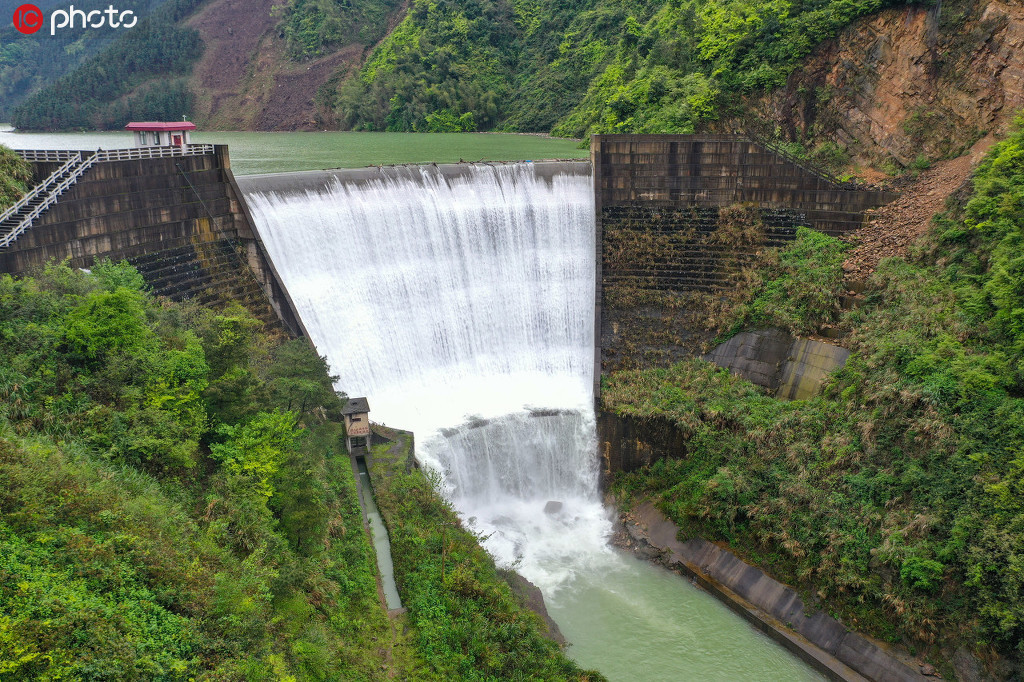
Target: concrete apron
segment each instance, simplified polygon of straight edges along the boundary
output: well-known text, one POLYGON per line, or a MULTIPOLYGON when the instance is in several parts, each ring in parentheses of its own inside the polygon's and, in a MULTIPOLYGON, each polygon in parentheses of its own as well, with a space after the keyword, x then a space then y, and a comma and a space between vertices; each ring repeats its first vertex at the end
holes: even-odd
POLYGON ((621 515, 627 542, 635 553, 686 575, 788 650, 831 679, 855 682, 875 681, 921 682, 931 679, 920 673, 909 655, 889 650, 882 644, 846 629, 840 622, 823 612, 806 607, 795 590, 771 578, 758 569, 745 563, 730 552, 700 538, 695 538, 682 542, 677 539, 678 528, 648 501, 632 512, 621 515))

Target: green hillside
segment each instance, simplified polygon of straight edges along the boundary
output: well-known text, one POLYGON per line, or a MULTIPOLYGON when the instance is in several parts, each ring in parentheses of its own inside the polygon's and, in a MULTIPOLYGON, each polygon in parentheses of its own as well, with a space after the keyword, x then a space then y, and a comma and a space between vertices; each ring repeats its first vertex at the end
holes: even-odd
POLYGON ((552 131, 558 135, 578 137, 601 132, 691 132, 738 104, 738 96, 778 86, 812 48, 858 17, 895 3, 881 0, 819 0, 808 2, 730 0, 723 2, 672 0, 665 2, 618 0, 549 3, 527 0, 415 0, 408 16, 371 55, 358 77, 339 88, 334 104, 343 127, 362 130, 423 131, 489 130, 552 131))
MULTIPOLYGON (((993 148, 974 176, 972 193, 936 219, 932 230, 908 260, 885 260, 871 282, 867 306, 844 313, 854 353, 821 397, 786 403, 706 362, 694 360, 666 369, 619 373, 605 379, 604 408, 620 414, 670 420, 687 438, 687 454, 620 478, 616 485, 623 497, 652 496, 685 531, 727 544, 787 582, 801 587, 854 627, 928 655, 952 678, 951 660, 957 647, 966 646, 1005 678, 1024 654, 1024 449, 1024 259, 1020 248, 1024 227, 1024 130, 993 148)), ((734 330, 772 326, 805 331, 835 314, 844 244, 808 231, 753 279, 755 283, 721 321, 721 328, 734 330)))
MULTIPOLYGON (((61 30, 50 36, 48 25, 35 34, 25 35, 18 33, 8 21, 0 29, 0 122, 9 122, 14 108, 30 95, 52 83, 104 49, 117 39, 121 31, 107 27, 85 30, 61 30)), ((140 17, 146 17, 161 4, 164 0, 125 0, 116 4, 119 10, 130 10, 140 17)), ((85 0, 73 4, 87 13, 94 9, 104 9, 111 3, 100 0, 85 0)), ((7 20, 22 3, 18 0, 3 0, 0 4, 0 15, 7 20)), ((35 3, 47 16, 52 8, 67 6, 54 0, 40 0, 35 3)))
MULTIPOLYGON (((613 0, 549 3, 532 0, 414 0, 404 20, 368 53, 359 73, 338 72, 315 96, 343 130, 454 132, 480 129, 551 133, 578 138, 594 132, 693 132, 724 114, 741 110, 742 96, 778 87, 816 44, 832 36, 856 18, 876 11, 896 0, 812 0, 807 2, 731 0, 725 2, 613 0)), ((118 127, 129 118, 176 118, 191 114, 195 95, 184 82, 203 47, 194 29, 182 28, 181 20, 195 10, 199 0, 174 0, 161 6, 150 20, 124 34, 55 83, 35 93, 12 111, 18 127, 41 129, 118 127)), ((387 17, 399 4, 393 0, 291 0, 281 8, 278 29, 291 60, 313 59, 351 42, 370 45, 387 34, 387 17)), ((8 60, 24 61, 25 55, 16 50, 8 60)))
MULTIPOLYGON (((267 330, 246 310, 235 305, 219 311, 152 298, 131 266, 99 262, 90 274, 53 264, 33 277, 0 277, 0 536, 0 679, 290 680, 465 679, 528 678, 534 671, 549 670, 549 679, 601 679, 578 669, 542 632, 541 621, 515 598, 471 533, 459 531, 458 575, 469 579, 484 601, 466 599, 466 586, 442 571, 419 576, 409 614, 391 622, 378 600, 375 554, 364 525, 339 415, 341 404, 324 363, 304 340, 286 340, 267 330), (458 604, 459 621, 437 617, 436 603, 458 604), (459 650, 437 646, 438 637, 459 650)), ((419 537, 418 546, 432 552, 435 517, 455 515, 421 473, 408 480, 425 512, 393 523, 399 537, 419 537)))
POLYGON ((189 91, 184 78, 202 51, 202 43, 195 29, 182 28, 174 24, 188 15, 202 0, 167 0, 151 15, 141 20, 131 29, 123 31, 106 48, 83 62, 80 66, 24 100, 12 111, 11 122, 18 128, 51 130, 72 129, 121 129, 129 120, 177 120, 191 112, 193 94, 189 91))

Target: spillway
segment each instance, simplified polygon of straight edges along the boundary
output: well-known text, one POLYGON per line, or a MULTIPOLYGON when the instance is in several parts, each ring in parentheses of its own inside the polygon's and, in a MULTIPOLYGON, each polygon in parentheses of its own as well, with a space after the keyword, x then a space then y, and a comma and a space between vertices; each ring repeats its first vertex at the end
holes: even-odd
POLYGON ((374 420, 416 432, 418 459, 442 474, 446 493, 469 524, 488 538, 484 544, 500 564, 511 565, 540 587, 568 639, 587 638, 597 657, 612 655, 606 666, 587 654, 580 662, 604 670, 614 679, 629 679, 638 649, 617 630, 624 622, 658 644, 661 661, 644 679, 671 679, 697 671, 686 660, 707 659, 708 642, 693 633, 715 622, 727 623, 730 665, 747 656, 761 679, 804 679, 807 671, 708 597, 674 576, 674 597, 645 577, 654 568, 640 565, 608 548, 611 521, 598 496, 595 422, 593 413, 594 209, 589 163, 525 164, 430 166, 248 177, 238 179, 267 248, 314 343, 339 377, 337 386, 351 395, 369 395, 374 420), (680 619, 703 619, 679 631, 680 619), (785 672, 764 677, 765 665, 785 672), (625 665, 619 678, 614 666, 625 665))
MULTIPOLYGON (((593 523, 586 529, 589 543, 601 545, 610 525, 597 499, 592 388, 594 265, 594 216, 589 164, 570 163, 540 168, 534 164, 470 165, 442 168, 427 166, 320 175, 313 184, 308 174, 293 174, 294 182, 275 180, 272 191, 248 191, 247 199, 271 255, 314 342, 339 377, 338 386, 351 395, 370 395, 374 419, 415 431, 419 460, 443 472, 449 498, 484 533, 494 533, 488 547, 503 562, 518 561, 527 574, 548 564, 558 548, 528 542, 538 523, 557 526, 580 516, 593 523), (533 516, 551 500, 563 503, 560 514, 533 516)), ((566 576, 551 574, 541 587, 555 588, 566 576)), ((562 556, 557 563, 571 567, 571 556, 562 556)))

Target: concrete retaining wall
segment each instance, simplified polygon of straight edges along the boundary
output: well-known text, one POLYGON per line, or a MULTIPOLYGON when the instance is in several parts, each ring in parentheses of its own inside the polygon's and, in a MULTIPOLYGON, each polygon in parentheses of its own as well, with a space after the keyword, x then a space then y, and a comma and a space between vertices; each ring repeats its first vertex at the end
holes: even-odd
POLYGON ((605 489, 612 475, 619 471, 629 472, 643 467, 665 458, 684 457, 688 451, 688 445, 684 437, 670 420, 662 417, 655 417, 643 419, 600 411, 597 418, 599 453, 601 460, 600 478, 601 488, 605 489))
POLYGON ((849 350, 836 345, 814 340, 795 338, 780 330, 771 329, 753 332, 745 332, 738 334, 706 354, 704 358, 746 379, 775 393, 780 399, 806 399, 818 393, 830 373, 843 366, 850 355, 849 350))
POLYGON ((744 562, 730 552, 700 538, 677 540, 678 528, 649 502, 625 517, 626 543, 643 555, 693 578, 703 587, 726 603, 731 608, 792 652, 829 677, 842 680, 875 680, 881 682, 923 682, 930 679, 922 674, 917 663, 907 654, 849 630, 841 623, 824 612, 808 606, 794 589, 773 579, 762 571, 744 562))
POLYGON ((688 344, 686 324, 676 324, 688 306, 686 292, 714 292, 741 284, 741 270, 759 250, 791 240, 800 225, 838 236, 862 226, 866 209, 889 202, 896 196, 888 192, 868 191, 835 182, 749 139, 726 135, 596 135, 591 144, 595 194, 597 248, 595 366, 595 393, 599 393, 599 375, 620 369, 669 365, 687 353, 682 347, 688 344), (718 232, 724 221, 731 224, 728 234, 718 232), (742 225, 759 226, 749 234, 742 225), (722 210, 728 210, 730 219, 722 220, 722 210))
MULTIPOLYGON (((267 322, 281 321, 290 334, 302 334, 301 323, 262 246, 232 175, 227 146, 217 146, 212 154, 95 163, 70 189, 0 256, 0 271, 23 275, 50 262, 68 260, 72 267, 88 268, 99 258, 126 259, 137 267, 154 292, 178 300, 189 298, 213 305, 236 299, 267 322)), ((34 163, 35 179, 45 178, 59 163, 34 163)))

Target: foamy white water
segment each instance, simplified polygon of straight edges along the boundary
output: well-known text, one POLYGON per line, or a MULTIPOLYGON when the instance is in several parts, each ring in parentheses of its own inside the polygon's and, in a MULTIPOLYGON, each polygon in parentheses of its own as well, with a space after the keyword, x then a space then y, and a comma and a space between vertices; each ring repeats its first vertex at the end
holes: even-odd
POLYGON ((605 549, 611 522, 598 501, 596 447, 592 391, 594 264, 594 209, 589 172, 538 176, 533 164, 475 165, 452 178, 429 166, 360 184, 337 182, 303 192, 248 194, 247 199, 271 256, 314 342, 339 378, 337 387, 353 396, 368 395, 374 420, 415 431, 419 460, 442 473, 448 495, 467 520, 491 538, 485 544, 500 563, 517 563, 519 571, 550 594, 605 549), (556 513, 543 512, 549 500, 563 503, 556 513))
POLYGON ((596 437, 592 398, 594 255, 594 216, 589 174, 564 172, 544 180, 530 164, 473 167, 453 179, 428 166, 365 183, 337 183, 297 193, 294 181, 282 180, 288 191, 246 194, 272 258, 317 348, 327 357, 341 390, 369 397, 373 420, 416 431, 417 457, 442 473, 448 495, 465 519, 488 537, 484 544, 501 564, 512 565, 543 590, 551 613, 574 646, 568 652, 587 667, 596 667, 613 680, 788 680, 821 679, 722 605, 677 576, 608 548, 611 520, 598 501, 596 437), (543 511, 550 500, 562 504, 555 512, 543 511))

